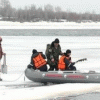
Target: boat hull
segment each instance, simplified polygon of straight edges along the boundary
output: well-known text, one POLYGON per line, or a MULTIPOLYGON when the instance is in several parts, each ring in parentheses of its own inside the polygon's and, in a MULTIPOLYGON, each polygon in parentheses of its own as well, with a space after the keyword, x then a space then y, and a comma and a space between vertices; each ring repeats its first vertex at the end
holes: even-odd
POLYGON ((31 69, 27 68, 25 71, 25 76, 30 80, 35 82, 48 83, 46 82, 57 83, 100 83, 100 73, 95 73, 97 72, 92 73, 94 72, 90 73, 92 72, 86 73, 82 73, 78 71, 79 72, 75 71, 52 71, 44 72, 38 71, 31 69))

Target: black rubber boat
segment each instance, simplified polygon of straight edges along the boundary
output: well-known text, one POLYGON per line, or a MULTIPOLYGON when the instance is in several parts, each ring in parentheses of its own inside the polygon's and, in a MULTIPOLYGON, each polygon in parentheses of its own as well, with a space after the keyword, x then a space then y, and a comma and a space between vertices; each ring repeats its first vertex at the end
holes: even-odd
POLYGON ((35 82, 48 83, 46 82, 57 83, 100 83, 100 73, 98 73, 94 71, 85 72, 75 71, 53 71, 43 72, 36 70, 35 70, 31 68, 27 68, 25 71, 25 76, 30 80, 35 82))

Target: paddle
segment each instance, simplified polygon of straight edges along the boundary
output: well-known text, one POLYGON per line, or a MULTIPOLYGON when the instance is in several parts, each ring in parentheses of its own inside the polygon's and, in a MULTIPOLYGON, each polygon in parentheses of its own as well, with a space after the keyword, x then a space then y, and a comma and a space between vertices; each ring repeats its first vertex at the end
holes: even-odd
POLYGON ((84 59, 80 59, 73 63, 72 63, 69 64, 68 67, 72 64, 74 65, 75 64, 79 62, 87 60, 87 58, 82 58, 84 59))
POLYGON ((80 59, 75 62, 76 63, 87 60, 87 58, 82 58, 84 59, 80 59))

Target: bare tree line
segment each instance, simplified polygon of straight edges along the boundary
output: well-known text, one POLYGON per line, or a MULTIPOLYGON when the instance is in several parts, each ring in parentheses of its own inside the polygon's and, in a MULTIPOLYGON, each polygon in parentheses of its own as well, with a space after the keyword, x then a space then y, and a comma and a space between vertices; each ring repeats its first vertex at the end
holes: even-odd
POLYGON ((13 21, 26 22, 26 21, 30 22, 33 21, 31 22, 42 21, 52 21, 56 22, 67 21, 82 22, 82 21, 86 22, 87 21, 91 21, 95 22, 100 21, 100 14, 90 13, 89 12, 83 13, 77 13, 69 11, 62 11, 62 10, 59 6, 57 7, 53 7, 52 5, 48 4, 44 6, 44 8, 41 7, 37 8, 36 5, 26 6, 22 9, 23 8, 16 9, 12 7, 9 1, 10 0, 1 0, 0 5, 0 15, 2 18, 1 20, 9 21, 13 21))

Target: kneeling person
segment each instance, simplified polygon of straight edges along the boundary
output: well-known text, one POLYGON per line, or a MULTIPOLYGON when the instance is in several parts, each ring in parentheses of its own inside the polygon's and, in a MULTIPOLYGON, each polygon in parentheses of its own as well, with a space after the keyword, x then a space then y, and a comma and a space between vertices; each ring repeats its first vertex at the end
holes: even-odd
POLYGON ((66 53, 64 53, 63 57, 62 55, 58 63, 58 69, 63 70, 76 70, 76 67, 72 65, 76 64, 75 63, 71 61, 71 56, 70 58, 71 52, 72 51, 68 49, 67 51, 66 49, 66 53))
POLYGON ((46 63, 47 63, 45 59, 46 59, 45 55, 42 53, 36 51, 38 50, 33 49, 32 53, 33 53, 31 57, 31 64, 33 65, 33 69, 39 69, 41 71, 47 71, 47 68, 46 63))

